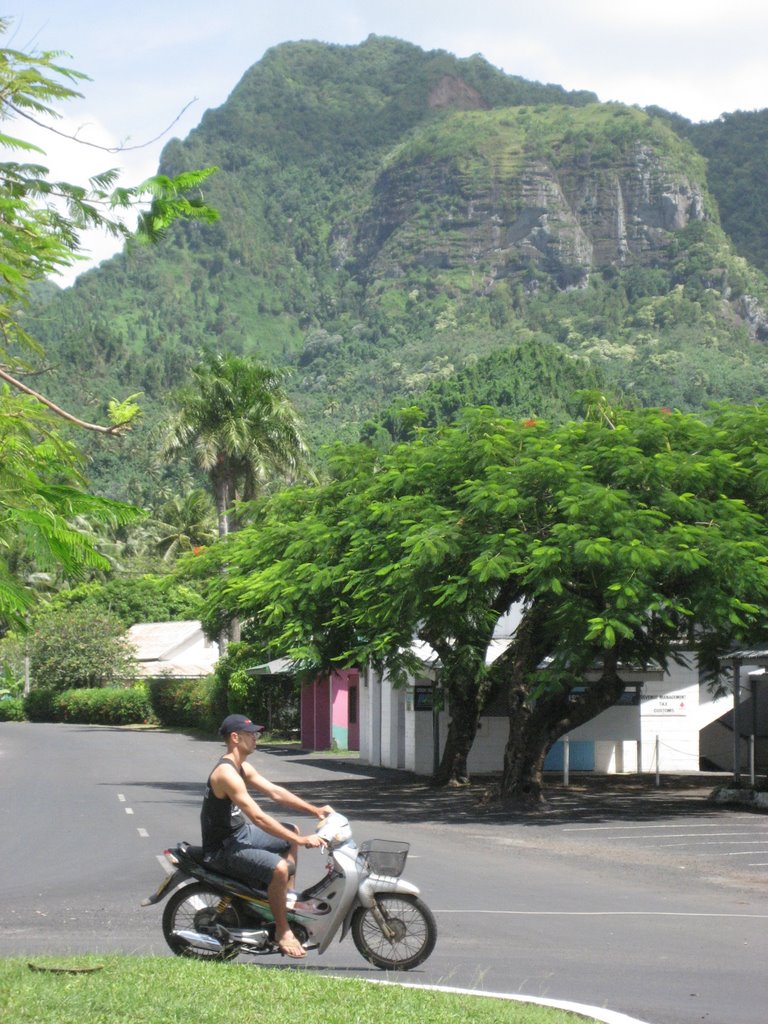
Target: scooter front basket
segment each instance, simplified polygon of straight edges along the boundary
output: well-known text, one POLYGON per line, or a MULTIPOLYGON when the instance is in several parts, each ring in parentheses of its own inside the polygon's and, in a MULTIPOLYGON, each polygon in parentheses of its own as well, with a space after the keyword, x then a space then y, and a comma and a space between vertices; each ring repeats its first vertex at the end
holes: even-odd
POLYGON ((363 861, 369 872, 384 876, 397 877, 401 875, 407 859, 410 844, 394 841, 373 839, 365 841, 360 845, 358 852, 358 859, 363 861))

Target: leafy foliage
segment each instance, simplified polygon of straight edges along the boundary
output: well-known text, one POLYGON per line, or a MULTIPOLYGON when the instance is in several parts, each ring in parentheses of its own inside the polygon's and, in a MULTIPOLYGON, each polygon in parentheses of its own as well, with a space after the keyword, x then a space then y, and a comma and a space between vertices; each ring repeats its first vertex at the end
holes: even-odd
POLYGON ((0 721, 23 721, 25 717, 24 708, 24 702, 22 698, 8 698, 0 700, 0 721))
POLYGON ((33 571, 41 572, 56 569, 76 578, 90 569, 109 569, 109 563, 98 551, 93 540, 73 525, 78 516, 97 522, 118 524, 133 521, 141 515, 138 509, 87 494, 80 471, 81 457, 74 445, 58 435, 52 415, 34 400, 11 395, 5 385, 0 392, 0 490, 3 514, 0 518, 0 622, 17 625, 23 622, 24 614, 36 604, 36 595, 24 582, 24 576, 33 571))
POLYGON ((307 451, 299 419, 284 390, 284 372, 270 368, 251 359, 209 352, 192 371, 193 382, 177 394, 175 413, 170 417, 165 433, 165 449, 168 454, 186 453, 209 477, 216 504, 220 536, 230 530, 230 510, 235 501, 253 499, 276 478, 289 479, 307 471, 307 451))
POLYGON ((765 202, 768 184, 765 155, 768 144, 768 110, 738 111, 724 115, 710 123, 682 125, 678 130, 690 139, 707 160, 707 174, 710 187, 717 200, 723 225, 741 253, 754 265, 768 273, 768 207, 765 202))
POLYGON ((154 715, 161 726, 201 729, 208 732, 214 732, 223 716, 218 714, 216 699, 217 695, 211 679, 193 680, 168 678, 151 680, 149 684, 150 701, 154 715))
MULTIPOLYGON (((92 225, 126 238, 131 234, 122 216, 134 206, 142 210, 137 237, 152 241, 179 216, 211 223, 217 214, 204 203, 199 187, 214 169, 156 177, 135 188, 116 188, 117 173, 110 169, 92 178, 87 186, 51 181, 45 165, 9 160, 0 165, 0 417, 0 629, 21 625, 36 597, 23 576, 53 568, 71 577, 81 577, 89 570, 108 568, 108 562, 98 551, 93 539, 76 527, 76 520, 125 524, 140 513, 135 509, 88 495, 81 472, 82 462, 78 449, 56 433, 62 419, 94 432, 110 434, 126 429, 137 417, 136 395, 109 403, 110 427, 80 419, 17 378, 29 369, 28 357, 40 358, 43 352, 24 327, 24 310, 31 297, 46 293, 44 289, 33 290, 49 273, 74 264, 79 257, 79 231, 92 225)), ((58 116, 54 105, 80 95, 75 88, 86 76, 61 64, 55 51, 32 55, 5 47, 0 50, 0 122, 23 118, 37 122, 58 116)), ((44 157, 42 150, 23 139, 2 133, 0 147, 27 156, 44 157)), ((9 20, 0 17, 0 35, 8 30, 9 20)))
MULTIPOLYGON (((26 302, 31 283, 72 264, 79 258, 80 230, 96 226, 112 234, 126 238, 134 236, 119 214, 136 206, 147 206, 142 211, 136 237, 149 241, 156 239, 179 215, 212 222, 218 214, 205 204, 199 191, 202 183, 216 168, 180 174, 174 178, 159 175, 136 187, 116 187, 118 172, 112 168, 92 177, 87 187, 49 179, 47 168, 41 164, 8 161, 0 165, 3 179, 0 226, 0 319, 6 344, 30 346, 31 340, 18 322, 18 306, 26 302)), ((36 55, 7 48, 0 50, 0 122, 22 117, 35 121, 59 116, 54 105, 82 95, 73 87, 88 79, 86 75, 59 63, 60 53, 47 51, 36 55)), ((40 148, 18 137, 2 134, 0 144, 4 148, 44 157, 40 148)), ((8 30, 9 20, 0 17, 0 34, 8 30)))
POLYGON ((152 717, 147 685, 142 683, 130 687, 116 688, 70 689, 58 694, 54 702, 54 709, 58 721, 98 725, 123 725, 148 723, 152 717))
POLYGON ((63 612, 85 607, 95 610, 105 610, 119 619, 125 628, 140 622, 184 621, 199 619, 202 607, 202 598, 198 591, 171 575, 156 575, 146 574, 136 577, 121 574, 104 581, 92 581, 60 592, 50 600, 50 607, 63 612))
POLYGON ((494 684, 507 690, 511 728, 505 785, 510 793, 535 794, 546 748, 560 735, 611 704, 622 690, 620 665, 668 661, 695 624, 702 661, 716 671, 718 655, 767 626, 762 613, 768 599, 768 534, 765 527, 765 407, 724 409, 711 421, 662 410, 626 411, 610 408, 600 394, 587 394, 586 419, 557 426, 533 419, 521 422, 499 418, 489 409, 466 412, 456 425, 426 432, 380 456, 360 448, 339 449, 331 462, 331 480, 321 488, 297 488, 252 507, 253 523, 203 557, 198 570, 208 576, 209 612, 222 608, 249 619, 262 644, 315 667, 376 661, 399 673, 415 666, 410 642, 417 636, 438 653, 453 715, 440 778, 462 777, 480 709, 494 684), (488 668, 485 655, 498 620, 515 605, 524 618, 508 651, 488 668), (225 562, 226 575, 212 570, 225 562))
MULTIPOLYGON (((332 441, 379 437, 384 411, 419 404, 430 423, 467 404, 489 403, 513 415, 568 416, 571 373, 557 380, 528 357, 513 365, 493 365, 496 354, 530 344, 571 350, 591 386, 607 387, 638 403, 700 411, 711 399, 763 397, 768 371, 762 337, 768 285, 736 252, 718 224, 718 211, 705 186, 705 166, 682 122, 656 110, 650 114, 502 74, 479 57, 464 60, 374 36, 359 47, 341 47, 307 42, 276 47, 247 72, 223 108, 209 112, 186 140, 169 143, 162 156, 162 174, 213 162, 221 168, 207 189, 221 216, 216 224, 178 223, 155 249, 128 252, 80 278, 74 288, 41 302, 25 324, 56 353, 50 386, 61 399, 81 409, 127 392, 144 391, 145 422, 120 442, 119 458, 89 447, 95 481, 105 494, 152 503, 152 489, 167 485, 175 470, 156 466, 152 429, 166 418, 166 395, 189 377, 204 347, 295 371, 285 384, 314 448, 332 441), (680 230, 664 227, 663 201, 648 219, 648 242, 578 272, 559 258, 587 243, 551 213, 537 244, 508 256, 509 240, 529 229, 539 215, 535 189, 566 196, 563 218, 595 212, 617 190, 631 199, 634 167, 651 190, 672 187, 701 197, 701 219, 680 230), (535 385, 539 369, 552 387, 535 385)), ((596 252, 609 242, 599 233, 588 241, 596 252)))
POLYGON ((109 612, 85 604, 65 611, 49 610, 37 615, 28 641, 32 686, 57 693, 68 689, 101 687, 119 684, 132 679, 136 671, 134 653, 124 635, 125 629, 121 620, 109 612))
POLYGON ((221 706, 222 717, 229 712, 245 713, 253 720, 264 725, 267 732, 271 737, 293 738, 294 733, 298 733, 300 721, 298 684, 292 675, 262 676, 254 675, 248 671, 263 661, 268 659, 259 643, 246 640, 228 646, 225 654, 217 663, 215 673, 217 685, 221 693, 226 695, 226 704, 221 706))

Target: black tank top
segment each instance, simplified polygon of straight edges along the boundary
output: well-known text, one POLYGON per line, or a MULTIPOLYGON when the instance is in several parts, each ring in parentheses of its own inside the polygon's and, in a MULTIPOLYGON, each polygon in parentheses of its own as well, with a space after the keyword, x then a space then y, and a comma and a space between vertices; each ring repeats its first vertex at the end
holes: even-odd
MULTIPOLYGON (((201 811, 201 822, 202 842, 205 854, 210 855, 218 851, 225 840, 236 832, 246 820, 240 808, 227 797, 218 798, 212 790, 211 778, 209 774, 201 811)), ((234 768, 234 762, 223 756, 217 763, 213 771, 221 764, 227 764, 234 768)), ((242 766, 239 770, 240 777, 245 778, 242 766)))

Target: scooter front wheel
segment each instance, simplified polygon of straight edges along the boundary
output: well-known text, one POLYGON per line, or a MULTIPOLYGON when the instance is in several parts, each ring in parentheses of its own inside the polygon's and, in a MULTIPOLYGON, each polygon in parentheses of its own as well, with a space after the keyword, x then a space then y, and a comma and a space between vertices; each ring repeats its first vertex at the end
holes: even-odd
POLYGON ((434 916, 425 903, 415 896, 394 894, 379 894, 376 898, 377 908, 383 919, 384 929, 380 924, 373 908, 358 907, 352 918, 352 936, 357 949, 366 960, 383 970, 410 970, 425 961, 433 951, 437 937, 437 926, 434 916))
POLYGON ((234 928, 241 927, 240 915, 232 903, 220 913, 217 909, 222 900, 222 895, 203 883, 195 883, 184 886, 171 895, 164 909, 162 927, 166 942, 176 955, 201 960, 226 961, 236 958, 240 950, 234 945, 222 945, 216 937, 216 925, 234 928))

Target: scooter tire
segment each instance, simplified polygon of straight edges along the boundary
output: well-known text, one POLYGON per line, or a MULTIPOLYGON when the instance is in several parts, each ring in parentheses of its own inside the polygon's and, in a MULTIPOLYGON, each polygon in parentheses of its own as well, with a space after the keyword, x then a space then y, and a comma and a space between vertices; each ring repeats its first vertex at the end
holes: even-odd
POLYGON ((234 928, 241 928, 241 919, 235 905, 231 903, 222 914, 216 914, 216 908, 222 899, 222 895, 203 883, 194 883, 177 889, 169 898, 163 912, 162 927, 164 938, 175 955, 200 960, 225 962, 235 959, 240 951, 236 945, 225 946, 218 950, 208 950, 195 945, 178 933, 185 930, 207 934, 215 923, 234 928))
POLYGON ((378 907, 395 933, 395 937, 391 939, 384 935, 371 909, 359 906, 353 915, 351 930, 354 943, 361 955, 376 967, 385 970, 409 970, 419 965, 431 955, 437 939, 437 925, 432 912, 422 900, 412 895, 388 893, 376 896, 378 907))

